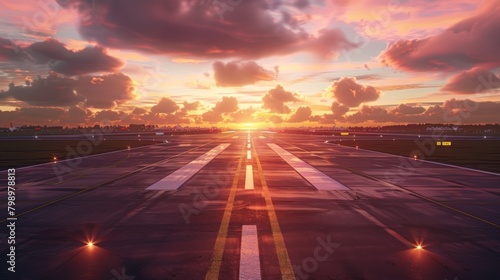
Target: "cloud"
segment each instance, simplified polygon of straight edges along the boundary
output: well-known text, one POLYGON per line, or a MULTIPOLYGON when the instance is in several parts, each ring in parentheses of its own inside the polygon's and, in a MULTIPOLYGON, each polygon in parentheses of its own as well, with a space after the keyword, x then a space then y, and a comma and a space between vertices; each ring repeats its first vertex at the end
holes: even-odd
POLYGON ((151 112, 156 113, 172 114, 172 113, 176 112, 179 108, 179 107, 176 103, 176 102, 171 99, 166 97, 162 97, 158 102, 158 103, 151 108, 151 112))
POLYGON ((377 100, 381 94, 379 90, 371 86, 367 86, 363 85, 357 83, 356 78, 350 77, 343 77, 338 80, 333 82, 330 89, 333 96, 338 102, 346 106, 351 107, 358 107, 361 103, 365 103, 377 100))
POLYGON ((107 50, 99 46, 89 46, 77 51, 67 49, 63 43, 55 39, 46 39, 45 41, 32 43, 31 45, 25 47, 18 45, 7 39, 0 38, 0 58, 5 60, 16 61, 22 61, 48 65, 51 70, 64 75, 71 76, 80 75, 98 72, 116 72, 124 66, 124 62, 107 54, 107 50))
POLYGON ((331 55, 345 49, 354 49, 357 45, 349 41, 340 29, 330 29, 322 31, 319 35, 308 33, 302 27, 307 21, 297 21, 295 16, 303 14, 295 5, 306 7, 305 2, 293 3, 282 1, 270 2, 266 0, 238 1, 237 7, 228 6, 228 10, 222 10, 229 4, 218 1, 171 0, 167 2, 158 0, 147 0, 143 1, 123 0, 95 1, 93 7, 83 0, 58 1, 65 8, 77 7, 80 17, 79 32, 84 38, 111 48, 127 48, 157 54, 165 54, 181 57, 212 58, 225 58, 234 57, 250 59, 301 52, 308 52, 320 55, 331 55))
POLYGON ((198 101, 192 102, 184 101, 183 104, 183 106, 181 110, 181 113, 185 115, 190 111, 194 111, 201 107, 201 103, 198 101))
POLYGON ((130 113, 133 115, 143 115, 148 113, 148 110, 144 108, 140 107, 135 107, 133 111, 130 113))
POLYGON ((233 61, 226 64, 220 61, 213 62, 214 77, 217 86, 223 87, 238 86, 253 84, 259 81, 270 81, 275 79, 275 75, 273 71, 267 70, 253 61, 243 62, 245 61, 233 61))
POLYGON ((224 96, 221 101, 218 101, 213 108, 206 112, 202 114, 203 120, 210 123, 215 123, 220 122, 224 120, 223 116, 228 115, 231 113, 238 112, 239 108, 237 99, 234 97, 230 97, 224 96))
POLYGON ((319 31, 319 36, 308 43, 307 49, 311 50, 316 55, 322 58, 334 58, 338 55, 338 51, 343 50, 345 51, 357 48, 362 44, 359 43, 350 42, 346 37, 342 30, 338 29, 324 29, 319 31))
POLYGON ((290 108, 284 103, 291 102, 297 102, 301 101, 298 94, 286 91, 281 85, 276 85, 276 87, 268 91, 268 93, 262 98, 263 104, 262 108, 267 109, 271 112, 283 114, 284 113, 290 113, 290 108))
POLYGON ((16 44, 10 40, 0 37, 0 61, 5 60, 16 61, 20 61, 25 60, 28 58, 24 52, 23 53, 21 47, 16 44))
POLYGON ((500 66, 500 41, 497 35, 500 31, 500 8, 499 1, 485 1, 476 14, 457 23, 439 34, 422 39, 406 40, 400 40, 390 45, 380 56, 382 63, 404 71, 452 71, 468 69, 475 67, 490 69, 500 66))
POLYGON ((494 73, 490 71, 477 68, 473 68, 473 69, 465 71, 449 79, 447 83, 441 88, 444 91, 448 91, 456 93, 466 93, 464 94, 485 92, 500 88, 500 79, 494 73))
POLYGON ((346 112, 347 113, 349 111, 349 107, 346 106, 334 101, 331 106, 331 108, 330 108, 333 114, 331 116, 332 119, 338 119, 336 120, 342 119, 346 112))
POLYGON ((346 122, 355 123, 359 123, 371 121, 377 123, 446 123, 459 125, 465 123, 498 123, 498 112, 500 109, 500 103, 489 101, 478 102, 467 99, 462 100, 453 98, 445 101, 441 104, 431 106, 426 109, 419 106, 411 106, 407 104, 402 104, 391 110, 381 107, 364 105, 359 111, 351 115, 346 116, 346 122))
POLYGON ((80 76, 76 78, 62 77, 53 71, 45 79, 39 76, 35 79, 27 78, 24 86, 17 86, 11 83, 7 91, 0 91, 0 100, 10 98, 25 102, 30 105, 39 106, 70 106, 82 103, 86 107, 106 109, 112 108, 125 102, 136 98, 135 86, 132 80, 126 75, 121 73, 109 74, 98 76, 80 76))
POLYGON ((404 104, 401 104, 393 110, 393 113, 407 115, 420 114, 424 112, 425 112, 425 108, 424 108, 420 106, 412 106, 404 104))
POLYGON ((323 124, 335 124, 338 117, 333 114, 323 114, 323 115, 318 121, 318 123, 323 124))
POLYGON ((88 120, 92 117, 93 113, 88 109, 77 106, 71 106, 67 111, 65 117, 61 120, 61 124, 76 124, 87 123, 88 120))
POLYGON ((385 108, 374 106, 363 105, 359 111, 351 115, 346 116, 346 121, 348 122, 357 123, 366 121, 385 122, 390 122, 393 118, 385 108))
POLYGON ((96 112, 92 119, 93 122, 104 123, 111 122, 120 121, 128 119, 128 117, 126 113, 122 111, 104 110, 96 112))
POLYGON ((85 105, 87 107, 106 109, 112 108, 124 103, 137 97, 136 88, 132 79, 128 76, 122 73, 115 73, 111 74, 107 74, 99 76, 81 76, 77 78, 77 84, 75 89, 78 94, 86 98, 85 105))
POLYGON ((22 108, 17 108, 11 111, 0 111, 0 123, 6 123, 14 121, 18 126, 24 123, 36 125, 53 124, 59 124, 66 114, 66 110, 56 107, 26 107, 22 108))
POLYGON ((251 107, 244 109, 240 109, 237 111, 230 114, 230 120, 227 122, 236 123, 250 123, 256 121, 254 114, 257 110, 251 107))
POLYGON ((31 80, 30 78, 26 80, 26 84, 21 86, 16 86, 14 83, 10 83, 7 91, 0 91, 0 100, 8 98, 13 98, 13 99, 25 102, 30 105, 37 106, 71 106, 79 103, 85 101, 85 97, 76 94, 75 90, 77 85, 77 81, 70 78, 61 77, 55 73, 51 73, 47 78, 41 78, 40 75, 37 79, 31 80))
POLYGON ((296 110, 290 117, 287 121, 291 123, 295 123, 304 122, 309 120, 312 114, 312 111, 310 107, 306 106, 302 106, 296 109, 296 110))
POLYGON ((210 110, 202 114, 202 117, 203 121, 211 123, 215 123, 220 122, 224 120, 221 113, 220 115, 212 110, 210 110))
POLYGON ((269 121, 270 121, 275 124, 278 124, 283 122, 284 121, 282 117, 278 115, 273 115, 269 117, 269 121))
POLYGON ((224 96, 221 101, 218 101, 213 109, 215 112, 220 113, 230 113, 234 112, 238 110, 238 102, 236 98, 234 97, 228 97, 224 96))

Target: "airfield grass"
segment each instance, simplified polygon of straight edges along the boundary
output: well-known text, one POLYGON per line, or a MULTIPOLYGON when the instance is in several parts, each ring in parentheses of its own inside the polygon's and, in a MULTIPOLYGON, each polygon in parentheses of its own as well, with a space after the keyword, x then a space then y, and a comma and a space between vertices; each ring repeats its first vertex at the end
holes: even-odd
POLYGON ((331 143, 354 147, 358 146, 361 149, 371 150, 413 158, 414 155, 421 159, 471 168, 498 173, 500 173, 500 142, 491 140, 453 140, 451 146, 437 146, 435 142, 430 140, 424 145, 417 145, 418 141, 410 140, 399 140, 395 141, 391 140, 345 140, 339 141, 332 140, 331 143))
POLYGON ((53 161, 54 156, 60 160, 64 160, 72 153, 75 155, 90 155, 119 150, 123 150, 130 146, 130 148, 156 144, 159 141, 141 140, 108 140, 93 144, 92 142, 84 140, 0 140, 0 170, 4 170, 10 168, 16 168, 31 165, 44 163, 53 161))

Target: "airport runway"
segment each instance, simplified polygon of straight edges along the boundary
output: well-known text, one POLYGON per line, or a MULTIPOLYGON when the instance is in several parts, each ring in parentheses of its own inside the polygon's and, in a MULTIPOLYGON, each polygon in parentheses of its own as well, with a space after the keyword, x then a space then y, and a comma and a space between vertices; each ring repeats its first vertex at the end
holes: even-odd
MULTIPOLYGON (((6 187, 0 190, 1 235, 0 252, 1 265, 0 279, 307 279, 449 279, 500 279, 500 175, 406 158, 326 143, 327 136, 277 134, 254 131, 222 134, 172 136, 169 143, 98 155, 71 161, 64 161, 16 169, 15 273, 8 271, 7 257, 9 253, 6 187)), ((2 185, 7 186, 7 172, 0 172, 2 185)))

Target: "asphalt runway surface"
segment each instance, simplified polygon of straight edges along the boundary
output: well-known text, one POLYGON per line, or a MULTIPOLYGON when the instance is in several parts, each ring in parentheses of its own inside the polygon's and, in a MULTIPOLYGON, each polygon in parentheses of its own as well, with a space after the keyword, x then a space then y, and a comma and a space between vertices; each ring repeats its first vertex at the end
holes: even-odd
MULTIPOLYGON (((500 175, 326 143, 327 136, 277 134, 256 131, 232 133, 204 135, 181 135, 169 137, 168 143, 16 169, 15 176, 15 273, 8 270, 9 238, 12 234, 7 227, 13 220, 7 220, 7 187, 0 190, 1 211, 0 279, 325 279, 500 279, 500 175)), ((7 186, 7 171, 1 171, 2 186, 7 186)))

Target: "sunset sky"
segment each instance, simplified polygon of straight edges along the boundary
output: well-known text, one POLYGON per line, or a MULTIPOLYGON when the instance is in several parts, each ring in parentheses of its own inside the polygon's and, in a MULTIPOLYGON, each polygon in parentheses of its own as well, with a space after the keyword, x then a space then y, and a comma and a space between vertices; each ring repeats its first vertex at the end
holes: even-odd
POLYGON ((411 123, 500 123, 500 99, 500 1, 450 0, 288 0, 57 0, 0 0, 0 127, 40 124, 72 126, 105 123, 122 124, 139 123, 165 125, 239 127, 318 126, 370 126, 411 123))

